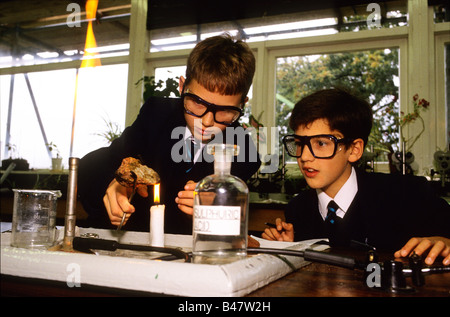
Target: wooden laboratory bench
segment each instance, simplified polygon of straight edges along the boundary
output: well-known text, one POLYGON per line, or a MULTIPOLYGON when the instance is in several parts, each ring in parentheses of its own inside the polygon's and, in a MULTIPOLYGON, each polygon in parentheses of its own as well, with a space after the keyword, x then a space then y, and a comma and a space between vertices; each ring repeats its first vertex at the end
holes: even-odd
POLYGON ((264 223, 274 223, 276 218, 280 218, 285 221, 284 212, 285 204, 273 203, 254 203, 250 202, 249 207, 249 217, 248 228, 249 232, 262 232, 267 227, 264 223))
MULTIPOLYGON (((362 270, 354 270, 321 263, 311 263, 247 295, 247 297, 264 298, 265 302, 270 302, 269 298, 285 298, 281 302, 275 300, 275 304, 285 303, 289 306, 298 305, 298 299, 293 302, 285 297, 362 297, 366 298, 373 297, 450 297, 450 272, 425 276, 425 285, 417 287, 413 285, 410 277, 406 277, 407 285, 413 289, 407 292, 393 292, 373 289, 368 287, 362 270)), ((69 288, 65 282, 60 282, 1 275, 1 296, 64 297, 84 297, 88 296, 105 297, 134 296, 162 296, 164 295, 87 285, 69 288)), ((350 256, 355 253, 357 258, 365 256, 363 252, 334 250, 328 252, 350 256)), ((380 261, 393 259, 392 255, 385 254, 380 256, 380 261)), ((220 297, 220 299, 210 299, 215 303, 228 300, 220 297)), ((276 311, 277 307, 275 305, 271 307, 271 311, 276 311)), ((185 302, 185 298, 175 300, 185 302)), ((170 304, 167 309, 174 306, 170 304)))
MULTIPOLYGON (((406 283, 411 288, 407 291, 400 291, 394 292, 370 288, 366 284, 365 272, 361 270, 355 270, 314 262, 280 279, 249 294, 250 297, 265 297, 269 296, 288 297, 400 297, 450 297, 450 272, 425 276, 425 284, 417 287, 413 285, 411 277, 406 277, 406 283)), ((351 256, 357 253, 359 258, 363 259, 364 252, 359 252, 344 250, 335 250, 331 249, 329 252, 351 256)), ((392 254, 382 253, 379 258, 379 262, 387 260, 394 260, 392 254)), ((402 261, 406 266, 408 261, 402 261)), ((434 266, 441 265, 441 261, 434 266)))

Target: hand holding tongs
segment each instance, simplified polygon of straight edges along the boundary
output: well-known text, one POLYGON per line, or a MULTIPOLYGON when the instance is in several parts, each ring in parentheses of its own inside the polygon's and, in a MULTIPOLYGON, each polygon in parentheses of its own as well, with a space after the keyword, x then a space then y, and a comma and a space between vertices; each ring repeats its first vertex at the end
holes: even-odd
MULTIPOLYGON (((129 202, 130 203, 136 192, 137 175, 132 171, 131 170, 131 174, 134 179, 133 188, 133 190, 128 200, 129 202)), ((122 227, 124 223, 126 216, 127 213, 124 212, 122 217, 121 222, 117 229, 117 230, 121 230, 122 227)))

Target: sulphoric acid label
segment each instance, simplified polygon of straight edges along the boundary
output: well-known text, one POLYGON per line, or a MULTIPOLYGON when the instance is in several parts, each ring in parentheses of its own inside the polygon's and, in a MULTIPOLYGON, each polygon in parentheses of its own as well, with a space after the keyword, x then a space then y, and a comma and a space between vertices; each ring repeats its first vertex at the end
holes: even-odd
POLYGON ((215 206, 201 205, 199 206, 194 206, 194 226, 193 231, 199 234, 222 235, 240 235, 241 211, 241 206, 215 206))

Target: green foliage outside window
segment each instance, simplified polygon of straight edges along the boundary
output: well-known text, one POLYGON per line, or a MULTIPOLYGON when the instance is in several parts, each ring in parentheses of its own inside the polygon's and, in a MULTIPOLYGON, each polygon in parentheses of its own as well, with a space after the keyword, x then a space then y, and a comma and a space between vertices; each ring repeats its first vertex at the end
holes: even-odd
POLYGON ((277 82, 276 123, 280 130, 280 134, 292 133, 288 129, 288 122, 292 109, 292 105, 307 95, 317 90, 335 87, 340 87, 348 89, 371 104, 374 115, 374 123, 368 146, 373 146, 376 151, 391 152, 398 150, 399 136, 399 114, 398 87, 394 80, 399 77, 398 60, 398 49, 392 49, 375 50, 308 56, 278 58, 277 82))

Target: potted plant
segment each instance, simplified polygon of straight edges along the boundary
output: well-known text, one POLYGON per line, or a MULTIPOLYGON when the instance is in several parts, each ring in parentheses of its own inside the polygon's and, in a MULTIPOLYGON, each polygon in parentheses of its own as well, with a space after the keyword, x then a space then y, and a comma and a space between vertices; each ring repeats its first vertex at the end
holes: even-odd
POLYGON ((163 88, 164 81, 160 80, 157 83, 154 76, 145 76, 138 80, 135 85, 138 85, 142 81, 144 85, 143 94, 143 100, 145 101, 152 96, 163 97, 170 97, 172 94, 179 98, 180 94, 178 90, 178 83, 177 81, 178 77, 174 78, 168 78, 165 82, 165 88, 163 88))
POLYGON ((391 160, 398 171, 408 174, 413 174, 414 172, 413 161, 414 163, 414 156, 411 150, 413 146, 425 131, 425 124, 423 119, 421 115, 421 112, 425 111, 429 108, 430 104, 427 100, 423 98, 419 98, 418 94, 413 95, 413 110, 411 113, 405 114, 402 111, 398 120, 398 126, 400 127, 401 137, 401 143, 402 147, 401 150, 396 152, 391 155, 391 160), (416 135, 406 139, 404 131, 405 127, 413 123, 418 122, 421 127, 420 132, 416 135))
POLYGON ((60 171, 63 169, 62 162, 62 158, 60 155, 60 153, 58 147, 52 142, 51 142, 47 144, 46 145, 48 149, 52 154, 52 170, 55 171, 60 171), (55 158, 54 154, 55 152, 56 156, 55 158))
POLYGON ((6 170, 13 162, 15 165, 14 169, 16 170, 25 171, 29 170, 29 164, 26 159, 20 158, 14 158, 16 150, 16 146, 13 144, 8 143, 7 146, 8 153, 10 153, 10 157, 8 159, 2 160, 2 169, 6 170))
POLYGON ((108 144, 110 144, 122 134, 122 132, 119 124, 108 119, 102 118, 105 123, 106 127, 106 132, 96 133, 94 134, 103 138, 107 141, 108 144))

